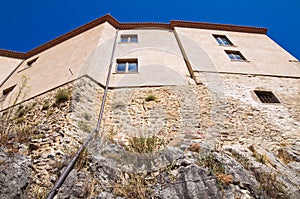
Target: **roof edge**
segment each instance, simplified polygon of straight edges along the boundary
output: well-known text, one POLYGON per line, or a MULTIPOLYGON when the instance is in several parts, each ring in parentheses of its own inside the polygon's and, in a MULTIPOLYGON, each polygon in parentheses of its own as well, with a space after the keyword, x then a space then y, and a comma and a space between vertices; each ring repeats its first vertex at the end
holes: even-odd
POLYGON ((175 27, 198 28, 202 29, 219 30, 242 32, 265 34, 267 33, 267 28, 263 28, 247 26, 230 25, 224 24, 219 24, 199 22, 194 22, 174 20, 170 21, 170 23, 145 22, 129 23, 121 23, 114 18, 110 14, 106 14, 106 15, 94 20, 60 36, 25 53, 12 51, 8 50, 0 49, 0 56, 8 57, 12 58, 21 59, 25 59, 33 56, 65 41, 74 37, 103 23, 106 22, 110 23, 113 27, 123 30, 141 28, 153 28, 174 29, 175 27))
POLYGON ((120 25, 120 23, 118 21, 108 14, 105 15, 99 18, 81 26, 66 33, 46 43, 25 53, 25 57, 28 58, 33 56, 41 52, 59 44, 78 35, 99 25, 105 22, 108 22, 115 27, 120 25))
POLYGON ((268 30, 267 28, 256 27, 250 26, 241 26, 237 25, 221 24, 212 23, 200 22, 190 22, 186 21, 172 20, 170 23, 170 24, 173 28, 176 27, 196 28, 202 29, 219 30, 238 32, 253 33, 262 34, 266 34, 268 30))
POLYGON ((25 57, 25 53, 13 51, 2 49, 0 49, 0 56, 11 58, 20 59, 24 59, 25 57))

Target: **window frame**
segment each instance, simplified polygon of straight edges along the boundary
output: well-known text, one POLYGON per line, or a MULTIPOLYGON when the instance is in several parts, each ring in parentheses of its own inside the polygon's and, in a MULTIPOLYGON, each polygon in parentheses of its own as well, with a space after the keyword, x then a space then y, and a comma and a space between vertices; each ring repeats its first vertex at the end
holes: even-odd
POLYGON ((138 61, 138 59, 136 58, 132 58, 128 59, 118 59, 116 60, 116 64, 115 73, 120 74, 134 74, 138 73, 139 66, 138 61), (130 69, 129 71, 130 64, 132 64, 132 63, 136 64, 136 70, 131 71, 130 69), (125 67, 124 71, 118 70, 118 66, 121 64, 125 64, 125 67))
POLYGON ((136 34, 121 34, 120 37, 120 42, 118 43, 138 43, 138 35, 136 34))
POLYGON ((226 35, 213 34, 213 36, 218 44, 221 46, 226 46, 230 47, 231 46, 235 46, 231 40, 229 39, 228 38, 226 35), (225 40, 228 44, 227 44, 223 41, 225 40))
POLYGON ((225 52, 227 56, 231 61, 235 61, 246 62, 248 61, 243 54, 239 51, 229 50, 225 50, 225 52), (236 57, 238 56, 239 58, 236 57))

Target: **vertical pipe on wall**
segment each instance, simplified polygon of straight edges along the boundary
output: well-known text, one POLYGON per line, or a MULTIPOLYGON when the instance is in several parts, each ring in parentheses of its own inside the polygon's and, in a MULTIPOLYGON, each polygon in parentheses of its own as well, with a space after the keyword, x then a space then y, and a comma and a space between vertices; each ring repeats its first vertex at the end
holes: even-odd
POLYGON ((79 149, 68 165, 64 170, 63 172, 49 193, 47 197, 47 199, 53 199, 53 197, 57 194, 58 190, 62 185, 69 174, 72 170, 77 160, 88 144, 92 139, 95 134, 95 133, 99 132, 99 131, 101 124, 102 118, 104 111, 105 103, 107 95, 109 84, 112 68, 115 50, 117 39, 118 34, 118 30, 117 28, 116 32, 110 61, 109 68, 107 76, 106 83, 101 105, 100 112, 99 114, 96 128, 91 132, 90 133, 83 144, 79 149))

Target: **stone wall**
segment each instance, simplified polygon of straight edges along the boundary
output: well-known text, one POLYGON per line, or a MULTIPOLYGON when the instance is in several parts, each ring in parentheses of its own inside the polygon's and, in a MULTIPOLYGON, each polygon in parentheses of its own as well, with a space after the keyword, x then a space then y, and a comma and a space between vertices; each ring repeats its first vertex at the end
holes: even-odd
POLYGON ((297 148, 297 143, 299 143, 300 121, 300 79, 286 78, 267 77, 240 75, 219 75, 213 79, 203 75, 202 77, 210 92, 225 103, 223 107, 222 121, 223 130, 220 132, 222 136, 223 145, 242 144, 246 145, 256 143, 270 150, 276 150, 281 144, 293 146, 297 148), (254 90, 264 90, 273 92, 280 102, 275 104, 267 104, 261 103, 257 96, 255 95, 254 90), (216 89, 211 81, 217 81, 219 85, 216 89))
POLYGON ((150 137, 155 136, 164 138, 166 142, 175 141, 183 137, 191 135, 195 139, 203 139, 203 134, 210 125, 211 116, 209 115, 211 103, 209 94, 204 86, 190 86, 173 86, 150 88, 138 88, 116 89, 109 92, 103 120, 104 133, 111 139, 121 144, 126 144, 126 140, 130 137, 150 137))
MULTIPOLYGON (((22 194, 26 195, 30 198, 36 198, 45 195, 57 180, 62 168, 67 164, 71 157, 75 154, 89 132, 95 125, 97 111, 92 107, 98 107, 100 102, 96 102, 99 98, 93 98, 93 93, 102 92, 103 89, 93 82, 83 77, 81 80, 69 84, 27 101, 5 111, 1 111, 1 153, 3 157, 3 162, 12 162, 15 153, 27 157, 29 166, 27 169, 31 172, 31 178, 28 178, 27 185, 24 189, 22 194), (68 99, 57 102, 57 96, 58 90, 63 90, 67 91, 68 99), (82 84, 86 84, 84 89, 82 89, 82 84)), ((15 188, 12 185, 11 191, 15 188)))
MULTIPOLYGON (((252 198, 279 198, 296 198, 300 196, 299 189, 300 179, 298 175, 300 165, 299 136, 300 121, 299 114, 299 79, 266 77, 258 77, 238 75, 222 75, 202 74, 197 76, 203 83, 198 85, 134 88, 126 88, 109 90, 100 131, 79 159, 74 169, 58 193, 58 198, 150 198, 181 198, 181 196, 193 198, 202 195, 213 198, 233 198, 237 197, 252 198), (272 90, 280 100, 281 104, 263 104, 252 94, 254 89, 272 90), (138 152, 139 147, 149 149, 148 153, 138 152)), ((8 130, 1 134, 1 140, 7 139, 7 142, 1 142, 1 173, 11 174, 15 169, 24 174, 24 178, 16 179, 16 184, 6 184, 7 180, 15 177, 11 175, 0 175, 0 181, 3 185, 0 192, 3 196, 15 189, 10 198, 25 195, 29 198, 45 197, 62 171, 90 131, 95 129, 104 89, 86 76, 69 84, 16 106, 12 109, 1 112, 1 120, 9 124, 8 130), (68 100, 58 103, 55 96, 60 89, 67 89, 72 97, 68 100), (22 159, 22 168, 17 166, 22 159)))

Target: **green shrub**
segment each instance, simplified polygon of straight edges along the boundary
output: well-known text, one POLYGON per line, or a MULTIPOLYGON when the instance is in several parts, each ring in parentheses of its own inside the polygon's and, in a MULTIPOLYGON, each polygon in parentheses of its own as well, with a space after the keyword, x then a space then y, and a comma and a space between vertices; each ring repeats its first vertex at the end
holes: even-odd
POLYGON ((55 111, 54 109, 49 109, 46 114, 46 118, 50 117, 55 111))
POLYGON ((30 111, 31 107, 25 106, 19 106, 16 114, 18 118, 20 118, 24 116, 25 115, 30 111))
POLYGON ((33 134, 32 139, 42 139, 46 137, 45 134, 36 134, 38 135, 34 135, 33 134))
POLYGON ((65 102, 69 100, 71 96, 69 91, 66 89, 58 89, 55 95, 55 99, 57 104, 59 104, 65 102))
POLYGON ((121 102, 115 102, 112 104, 112 108, 115 109, 123 109, 125 106, 125 104, 121 102))
POLYGON ((85 132, 90 132, 91 131, 91 127, 84 121, 79 121, 78 124, 79 129, 85 132))
POLYGON ((46 110, 50 107, 49 103, 45 103, 47 104, 43 104, 42 109, 42 110, 46 110))
POLYGON ((199 166, 207 169, 208 173, 216 178, 217 182, 217 185, 222 189, 225 187, 223 186, 227 186, 233 182, 233 177, 232 175, 227 173, 227 169, 226 165, 217 158, 216 153, 215 155, 212 151, 209 151, 199 154, 198 161, 195 163, 199 166))
POLYGON ((208 152, 200 154, 198 159, 197 163, 199 166, 207 168, 210 173, 210 174, 214 175, 222 173, 223 174, 225 174, 225 169, 226 169, 224 164, 218 160, 216 156, 213 152, 209 151, 208 152))
POLYGON ((156 101, 156 97, 152 94, 148 95, 145 99, 146 102, 152 101, 156 101))
POLYGON ((90 121, 92 116, 86 112, 83 114, 83 117, 85 120, 90 121))

